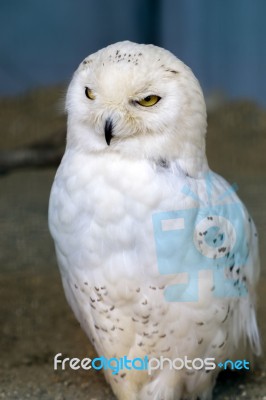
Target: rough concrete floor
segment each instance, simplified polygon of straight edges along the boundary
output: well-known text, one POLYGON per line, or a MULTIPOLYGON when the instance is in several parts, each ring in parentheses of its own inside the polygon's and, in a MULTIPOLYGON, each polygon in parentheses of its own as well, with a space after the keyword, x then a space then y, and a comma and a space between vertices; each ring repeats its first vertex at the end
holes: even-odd
MULTIPOLYGON (((56 263, 53 245, 48 232, 47 223, 47 208, 49 192, 56 169, 47 169, 35 170, 27 169, 0 176, 0 276, 1 280, 0 303, 0 324, 1 328, 0 347, 1 354, 0 373, 0 399, 61 400, 110 400, 114 398, 101 373, 75 371, 68 369, 64 371, 53 371, 53 356, 59 352, 69 357, 94 357, 95 353, 73 316, 65 300, 56 263)), ((256 222, 260 235, 262 263, 262 275, 259 287, 259 321, 265 349, 266 325, 266 308, 265 303, 266 281, 265 265, 266 249, 266 194, 265 131, 260 130, 250 138, 250 132, 239 137, 246 130, 247 120, 243 125, 243 129, 237 130, 235 136, 231 136, 230 129, 237 129, 232 125, 224 126, 228 114, 232 113, 231 106, 220 111, 210 119, 210 129, 208 147, 211 166, 230 180, 238 182, 240 195, 248 207, 256 222)), ((224 374, 219 380, 214 393, 214 400, 266 399, 266 365, 264 356, 258 360, 255 372, 224 374)))

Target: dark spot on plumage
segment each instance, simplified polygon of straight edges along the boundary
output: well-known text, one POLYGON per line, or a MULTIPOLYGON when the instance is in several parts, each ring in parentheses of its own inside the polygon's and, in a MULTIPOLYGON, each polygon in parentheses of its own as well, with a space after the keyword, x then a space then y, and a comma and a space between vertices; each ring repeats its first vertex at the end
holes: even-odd
POLYGON ((112 326, 111 331, 114 331, 115 330, 115 326, 113 324, 113 328, 112 326))
POLYGON ((158 289, 157 288, 153 286, 149 286, 150 289, 154 290, 158 289))
POLYGON ((90 296, 90 300, 94 303, 96 300, 91 298, 90 296))
POLYGON ((166 337, 166 334, 161 334, 163 335, 159 335, 159 338, 163 338, 166 337))
POLYGON ((215 285, 213 285, 211 289, 210 290, 210 291, 214 291, 215 287, 215 285))
POLYGON ((232 271, 235 265, 234 262, 229 268, 229 269, 232 273, 232 271))
POLYGON ((158 330, 154 330, 156 331, 152 331, 152 334, 157 334, 158 332, 158 330))
POLYGON ((155 323, 152 325, 155 327, 159 325, 159 322, 155 323))
POLYGON ((115 306, 114 305, 110 307, 110 311, 114 310, 115 306))
POLYGON ((99 288, 95 287, 93 288, 97 291, 101 290, 99 288))
POLYGON ((239 279, 238 279, 234 282, 234 286, 237 286, 239 283, 239 279))
POLYGON ((117 328, 121 331, 124 331, 124 329, 120 327, 117 328))
POLYGON ((228 307, 227 312, 225 318, 220 322, 224 323, 227 319, 230 311, 230 305, 228 305, 228 307))
POLYGON ((248 221, 251 222, 251 218, 249 216, 248 221))
POLYGON ((159 167, 161 167, 167 169, 168 169, 170 165, 168 161, 164 159, 159 159, 157 163, 159 167))
POLYGON ((101 329, 96 325, 94 325, 97 330, 101 329))
POLYGON ((149 319, 148 319, 144 321, 143 320, 142 324, 147 324, 149 321, 149 319))
POLYGON ((96 307, 92 304, 90 302, 90 306, 94 309, 96 310, 96 307))
POLYGON ((88 285, 88 282, 84 282, 84 285, 88 285))
POLYGON ((170 346, 166 349, 162 350, 162 352, 169 352, 171 348, 170 346))
POLYGON ((147 305, 148 301, 147 303, 147 299, 145 299, 141 304, 143 305, 147 305))
POLYGON ((246 276, 242 276, 244 277, 242 278, 244 282, 247 280, 246 276))
POLYGON ((78 287, 75 283, 74 287, 77 289, 78 289, 78 287))
POLYGON ((224 252, 226 251, 226 247, 222 247, 218 249, 218 251, 219 253, 224 252))
POLYGON ((116 55, 118 55, 120 51, 121 50, 117 50, 116 53, 116 55))
POLYGON ((139 344, 138 342, 138 346, 141 346, 139 347, 143 346, 143 344, 141 341, 139 344))
POLYGON ((121 376, 119 377, 124 378, 126 375, 126 373, 123 373, 119 375, 121 376))
POLYGON ((204 231, 203 233, 204 237, 207 233, 207 231, 204 231))
POLYGON ((159 289, 162 290, 165 288, 165 285, 161 286, 160 285, 159 289))
POLYGON ((201 344, 203 342, 203 338, 202 337, 199 341, 198 339, 198 344, 201 344))
POLYGON ((102 331, 107 333, 107 329, 105 328, 101 328, 102 331))
POLYGON ((229 258, 230 252, 227 252, 225 256, 228 258, 229 258))
POLYGON ((196 322, 196 324, 200 326, 204 325, 204 322, 196 322))
POLYGON ((258 236, 257 232, 255 232, 254 235, 256 238, 258 236))
POLYGON ((102 291, 103 290, 107 288, 104 286, 101 287, 102 291))
POLYGON ((140 288, 137 288, 136 291, 137 292, 139 293, 140 292, 140 288))
POLYGON ((213 220, 213 217, 209 217, 211 216, 207 217, 208 220, 213 220))
POLYGON ((150 317, 150 315, 146 315, 148 316, 142 316, 143 319, 146 319, 150 317))
POLYGON ((240 268, 237 268, 236 273, 239 274, 240 272, 240 268))
POLYGON ((132 317, 132 321, 135 322, 139 322, 139 321, 132 317))

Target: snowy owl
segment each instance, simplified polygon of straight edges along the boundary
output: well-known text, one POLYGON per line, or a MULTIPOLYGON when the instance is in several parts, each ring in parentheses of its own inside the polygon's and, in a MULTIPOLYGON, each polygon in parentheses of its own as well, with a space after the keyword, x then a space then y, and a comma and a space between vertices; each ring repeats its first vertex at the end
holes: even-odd
POLYGON ((235 356, 247 368, 249 354, 261 352, 255 307, 256 284, 259 274, 259 262, 257 246, 257 234, 252 220, 231 186, 222 178, 209 169, 205 152, 206 108, 200 85, 190 69, 167 50, 151 45, 137 44, 126 41, 111 45, 85 58, 74 74, 66 96, 68 123, 66 150, 52 187, 49 208, 49 226, 54 242, 66 297, 77 318, 99 355, 97 367, 102 369, 116 396, 121 400, 146 400, 211 399, 216 378, 223 365, 234 369, 235 356))

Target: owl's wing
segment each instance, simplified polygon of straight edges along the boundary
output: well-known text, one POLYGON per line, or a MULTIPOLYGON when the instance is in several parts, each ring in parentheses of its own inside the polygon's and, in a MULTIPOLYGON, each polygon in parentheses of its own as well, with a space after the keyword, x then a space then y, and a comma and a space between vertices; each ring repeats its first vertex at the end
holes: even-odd
MULTIPOLYGON (((261 349, 259 333, 256 317, 256 285, 258 281, 260 272, 260 266, 258 244, 258 237, 255 225, 247 210, 234 191, 224 179, 213 173, 212 180, 218 203, 215 209, 220 216, 217 220, 221 225, 221 231, 225 234, 225 242, 218 246, 217 261, 217 265, 219 265, 219 252, 224 252, 225 257, 220 259, 223 265, 226 280, 228 278, 228 285, 224 292, 229 291, 229 296, 233 297, 234 310, 235 316, 234 323, 232 327, 235 343, 238 345, 240 340, 246 341, 248 339, 252 352, 257 355, 261 353, 261 349), (227 193, 231 193, 230 194, 226 200, 227 193), (221 200, 220 206, 218 200, 221 200), (229 239, 226 243, 226 237, 229 239)), ((219 233, 215 237, 218 241, 219 233)))

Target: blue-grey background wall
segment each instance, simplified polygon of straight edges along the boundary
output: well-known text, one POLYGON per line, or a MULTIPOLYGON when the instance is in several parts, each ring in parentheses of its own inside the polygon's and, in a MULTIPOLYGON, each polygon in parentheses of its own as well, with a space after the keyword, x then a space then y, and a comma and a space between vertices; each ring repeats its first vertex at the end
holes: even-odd
POLYGON ((265 77, 266 67, 266 0, 260 0, 96 0, 0 0, 0 95, 11 95, 20 93, 42 85, 49 85, 68 81, 79 62, 88 54, 115 41, 128 39, 133 41, 156 44, 169 49, 190 66, 200 81, 206 94, 220 89, 230 98, 250 98, 266 106, 266 81, 265 77))

